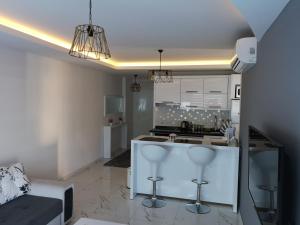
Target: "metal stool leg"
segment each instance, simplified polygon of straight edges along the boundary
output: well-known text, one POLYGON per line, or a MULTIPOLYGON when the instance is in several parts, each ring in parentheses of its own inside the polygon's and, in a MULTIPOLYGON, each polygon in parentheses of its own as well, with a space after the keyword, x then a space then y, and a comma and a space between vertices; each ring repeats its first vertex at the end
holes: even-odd
POLYGON ((151 198, 147 198, 143 200, 142 205, 148 208, 161 208, 165 206, 166 206, 166 202, 164 200, 160 199, 157 198, 156 191, 156 187, 157 181, 161 181, 164 179, 160 177, 159 176, 156 180, 151 177, 149 177, 148 180, 151 180, 153 183, 153 194, 151 198))
POLYGON ((185 209, 186 207, 186 210, 192 213, 199 214, 205 214, 210 212, 210 208, 206 205, 203 205, 201 202, 200 194, 201 192, 201 188, 202 184, 208 184, 208 182, 197 183, 197 181, 195 180, 192 181, 197 184, 197 199, 195 203, 190 204, 186 204, 185 209))

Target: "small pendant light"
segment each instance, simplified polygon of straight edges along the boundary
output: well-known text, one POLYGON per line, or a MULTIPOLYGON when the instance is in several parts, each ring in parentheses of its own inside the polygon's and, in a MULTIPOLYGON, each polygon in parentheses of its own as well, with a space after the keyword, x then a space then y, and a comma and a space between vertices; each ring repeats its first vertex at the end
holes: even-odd
POLYGON ((132 93, 133 92, 140 92, 141 90, 141 86, 137 81, 137 79, 138 75, 134 75, 134 81, 131 86, 132 93))

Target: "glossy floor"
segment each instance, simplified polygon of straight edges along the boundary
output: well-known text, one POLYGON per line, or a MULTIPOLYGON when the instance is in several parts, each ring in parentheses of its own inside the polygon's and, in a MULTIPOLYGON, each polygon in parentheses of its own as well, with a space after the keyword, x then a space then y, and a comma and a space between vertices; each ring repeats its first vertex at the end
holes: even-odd
POLYGON ((210 204, 211 210, 210 214, 200 215, 191 214, 184 209, 185 201, 171 199, 167 199, 167 207, 159 209, 149 209, 142 206, 141 203, 143 196, 137 196, 134 201, 129 199, 129 191, 126 187, 127 173, 126 169, 110 167, 104 167, 102 162, 98 162, 74 176, 68 180, 74 183, 75 187, 74 206, 74 218, 71 224, 74 224, 79 218, 84 217, 133 225, 242 225, 239 215, 232 212, 232 208, 228 206, 210 204))

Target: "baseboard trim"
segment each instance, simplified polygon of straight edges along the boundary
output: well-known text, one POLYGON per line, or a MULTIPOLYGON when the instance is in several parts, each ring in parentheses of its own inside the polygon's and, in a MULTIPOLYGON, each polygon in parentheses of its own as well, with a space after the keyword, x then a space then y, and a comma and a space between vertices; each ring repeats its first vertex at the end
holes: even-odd
POLYGON ((86 170, 90 167, 99 162, 103 160, 104 159, 100 158, 98 159, 97 159, 93 161, 87 165, 69 174, 65 176, 62 176, 58 178, 59 180, 63 181, 67 180, 76 175, 86 170))

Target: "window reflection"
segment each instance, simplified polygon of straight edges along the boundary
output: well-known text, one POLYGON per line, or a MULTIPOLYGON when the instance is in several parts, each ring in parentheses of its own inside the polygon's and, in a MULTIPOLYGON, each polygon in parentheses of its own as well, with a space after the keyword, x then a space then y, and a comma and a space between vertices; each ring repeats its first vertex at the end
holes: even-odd
POLYGON ((144 98, 140 98, 138 104, 138 112, 145 112, 147 107, 146 108, 147 102, 148 101, 144 98))

